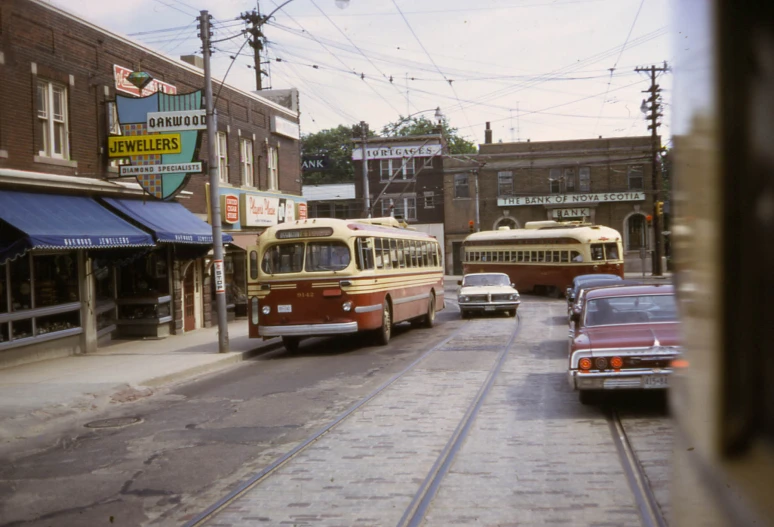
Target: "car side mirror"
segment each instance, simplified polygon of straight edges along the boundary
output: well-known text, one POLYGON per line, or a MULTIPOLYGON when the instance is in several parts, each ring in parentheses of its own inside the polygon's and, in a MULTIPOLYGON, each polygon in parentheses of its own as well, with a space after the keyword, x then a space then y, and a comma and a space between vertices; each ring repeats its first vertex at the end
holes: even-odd
POLYGON ((458 280, 457 283, 457 285, 462 285, 462 280, 458 280))

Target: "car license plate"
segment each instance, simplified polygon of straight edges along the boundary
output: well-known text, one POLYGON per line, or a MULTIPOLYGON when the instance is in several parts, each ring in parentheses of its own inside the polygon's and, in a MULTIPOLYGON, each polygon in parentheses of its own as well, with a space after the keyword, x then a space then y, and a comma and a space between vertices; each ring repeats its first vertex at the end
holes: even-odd
POLYGON ((495 307, 493 306, 485 306, 485 311, 494 311, 495 309, 495 307))
POLYGON ((291 313, 292 311, 292 305, 278 305, 277 308, 278 313, 291 313))
POLYGON ((664 388, 668 387, 668 379, 667 375, 658 374, 654 375, 644 376, 644 388, 664 388))

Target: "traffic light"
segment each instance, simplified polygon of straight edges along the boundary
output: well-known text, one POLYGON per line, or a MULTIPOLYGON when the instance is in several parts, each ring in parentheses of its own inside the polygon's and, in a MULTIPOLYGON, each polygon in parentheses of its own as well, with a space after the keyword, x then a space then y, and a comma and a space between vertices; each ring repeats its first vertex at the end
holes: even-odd
POLYGON ((475 232, 475 222, 472 220, 470 220, 469 223, 469 230, 471 233, 475 232))
POLYGON ((652 224, 653 217, 651 215, 647 215, 646 217, 646 221, 648 226, 651 226, 652 224))
POLYGON ((655 204, 656 211, 656 215, 658 216, 662 216, 663 214, 663 202, 661 201, 657 201, 655 204))

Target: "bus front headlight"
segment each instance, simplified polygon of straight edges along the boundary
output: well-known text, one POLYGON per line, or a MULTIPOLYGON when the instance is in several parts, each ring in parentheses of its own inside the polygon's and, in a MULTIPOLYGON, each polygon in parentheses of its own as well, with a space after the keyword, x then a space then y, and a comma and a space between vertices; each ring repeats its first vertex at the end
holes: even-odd
POLYGON ((262 311, 263 314, 265 315, 269 315, 271 311, 271 310, 270 306, 266 305, 267 306, 263 306, 262 311))
POLYGON ((352 309, 353 305, 351 301, 347 301, 342 304, 342 309, 346 312, 350 312, 352 309))

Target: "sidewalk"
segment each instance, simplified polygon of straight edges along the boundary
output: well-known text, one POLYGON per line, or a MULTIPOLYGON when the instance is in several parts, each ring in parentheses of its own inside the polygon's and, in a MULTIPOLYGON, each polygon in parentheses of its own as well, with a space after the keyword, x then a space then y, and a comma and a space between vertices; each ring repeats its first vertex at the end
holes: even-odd
POLYGON ((243 319, 229 323, 230 353, 218 354, 217 326, 159 340, 118 340, 92 354, 72 356, 27 364, 0 370, 0 448, 16 441, 35 436, 50 428, 65 424, 79 414, 95 414, 113 404, 134 401, 151 395, 163 385, 184 380, 225 367, 281 345, 279 339, 264 340, 248 338, 247 321, 243 319))

